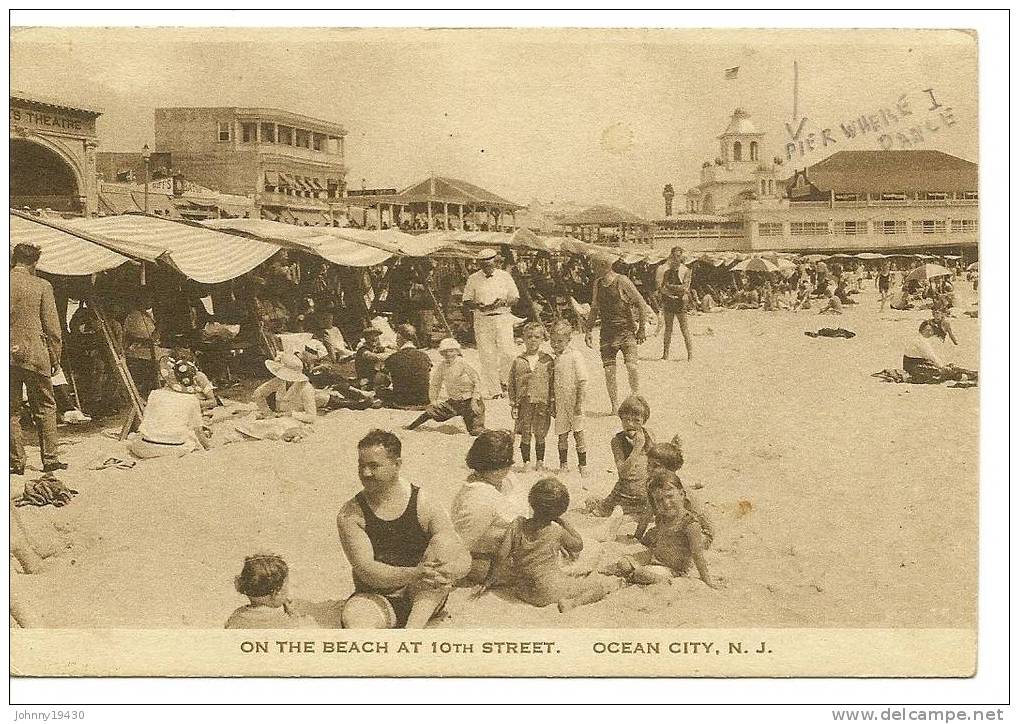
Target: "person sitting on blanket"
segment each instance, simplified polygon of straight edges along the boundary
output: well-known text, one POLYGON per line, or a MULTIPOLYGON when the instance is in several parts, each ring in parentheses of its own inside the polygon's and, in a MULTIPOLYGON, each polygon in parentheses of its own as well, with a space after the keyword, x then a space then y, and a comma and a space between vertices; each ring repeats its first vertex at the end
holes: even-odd
POLYGON ((933 320, 926 320, 919 326, 918 335, 907 343, 902 359, 902 367, 909 375, 911 382, 926 383, 936 383, 948 380, 956 380, 963 381, 976 379, 976 371, 966 370, 944 362, 935 351, 928 340, 937 334, 933 320))
POLYGON ((209 434, 204 426, 195 379, 198 371, 193 363, 164 356, 159 362, 159 376, 163 386, 149 394, 137 435, 128 444, 128 450, 136 457, 143 459, 167 456, 178 457, 200 448, 209 449, 209 434))

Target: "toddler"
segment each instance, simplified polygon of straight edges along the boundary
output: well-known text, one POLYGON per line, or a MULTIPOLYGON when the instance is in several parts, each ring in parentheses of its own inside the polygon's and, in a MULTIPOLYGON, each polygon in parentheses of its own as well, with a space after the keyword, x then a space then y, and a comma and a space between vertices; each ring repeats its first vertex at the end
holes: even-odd
POLYGON ((569 507, 569 494, 566 488, 558 479, 550 477, 538 481, 530 490, 528 500, 532 510, 531 518, 517 517, 506 534, 482 591, 501 581, 509 586, 514 596, 524 602, 540 607, 556 603, 560 612, 600 600, 621 587, 624 583, 617 578, 595 573, 582 578, 567 575, 559 565, 561 550, 574 557, 583 549, 583 540, 573 527, 561 518, 569 507))
POLYGON ((246 557, 241 573, 235 580, 236 590, 249 598, 250 603, 235 610, 225 624, 225 629, 268 629, 311 628, 316 626, 314 620, 295 611, 289 596, 288 583, 288 566, 280 556, 266 554, 246 557))

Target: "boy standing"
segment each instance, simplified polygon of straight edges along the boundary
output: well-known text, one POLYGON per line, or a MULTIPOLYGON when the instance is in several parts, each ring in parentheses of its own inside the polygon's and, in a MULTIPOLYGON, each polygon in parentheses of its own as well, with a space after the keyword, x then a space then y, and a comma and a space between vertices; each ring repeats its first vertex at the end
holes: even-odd
POLYGON ((533 434, 535 454, 535 470, 543 469, 547 435, 551 421, 550 407, 554 359, 539 349, 545 338, 545 327, 539 322, 531 322, 524 326, 523 335, 525 351, 514 360, 511 367, 508 388, 508 394, 511 406, 511 415, 516 422, 514 432, 520 436, 520 449, 522 462, 525 469, 530 460, 530 442, 533 434))

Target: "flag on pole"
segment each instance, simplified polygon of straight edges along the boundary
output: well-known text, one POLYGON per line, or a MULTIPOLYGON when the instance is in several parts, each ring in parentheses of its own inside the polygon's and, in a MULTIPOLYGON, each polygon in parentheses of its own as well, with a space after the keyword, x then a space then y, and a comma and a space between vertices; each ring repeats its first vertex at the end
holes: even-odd
POLYGON ((739 70, 739 66, 726 69, 724 74, 725 80, 733 80, 737 79, 738 74, 739 70))

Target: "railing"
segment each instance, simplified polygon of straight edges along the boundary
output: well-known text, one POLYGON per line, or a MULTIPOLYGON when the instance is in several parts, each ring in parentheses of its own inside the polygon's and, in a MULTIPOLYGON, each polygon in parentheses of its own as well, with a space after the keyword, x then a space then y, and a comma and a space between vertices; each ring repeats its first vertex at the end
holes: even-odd
POLYGON ((318 151, 308 148, 284 144, 263 142, 261 143, 239 143, 237 147, 241 149, 250 147, 257 150, 261 154, 271 154, 304 160, 313 161, 323 164, 340 167, 344 166, 343 154, 334 154, 323 151, 318 151))
POLYGON ((825 201, 798 201, 790 199, 790 206, 796 208, 854 208, 877 207, 897 207, 908 206, 927 207, 950 206, 979 206, 979 199, 954 199, 934 200, 928 199, 916 200, 912 199, 902 200, 861 200, 851 201, 847 200, 841 201, 837 200, 833 202, 825 201))

